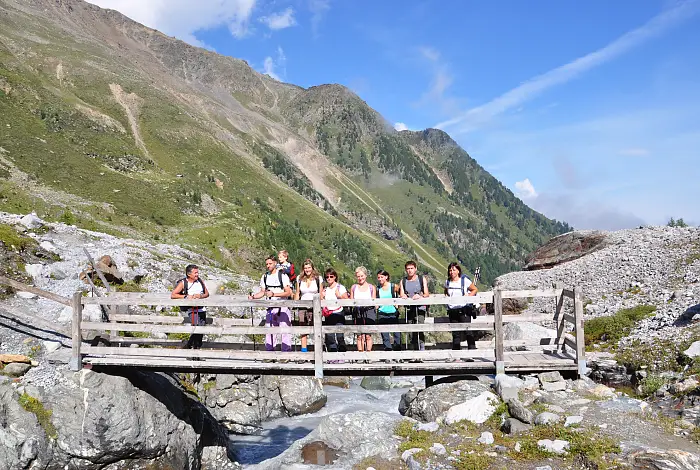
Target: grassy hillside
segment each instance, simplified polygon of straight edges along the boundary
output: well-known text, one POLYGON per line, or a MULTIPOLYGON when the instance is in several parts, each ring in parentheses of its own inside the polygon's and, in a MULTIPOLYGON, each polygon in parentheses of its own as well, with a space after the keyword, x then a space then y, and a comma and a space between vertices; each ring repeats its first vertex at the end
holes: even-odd
POLYGON ((568 228, 533 212, 479 166, 443 132, 431 130, 421 133, 394 132, 378 113, 350 91, 338 85, 324 85, 306 90, 261 76, 242 61, 189 46, 110 11, 77 0, 53 1, 0 0, 0 210, 19 212, 37 211, 40 216, 113 233, 189 245, 237 271, 258 272, 265 254, 286 247, 297 264, 309 256, 320 266, 334 265, 347 281, 354 267, 363 264, 373 270, 383 267, 398 275, 406 258, 417 258, 424 269, 441 277, 448 260, 459 259, 468 270, 482 264, 486 281, 519 266, 525 254, 547 238, 568 228))

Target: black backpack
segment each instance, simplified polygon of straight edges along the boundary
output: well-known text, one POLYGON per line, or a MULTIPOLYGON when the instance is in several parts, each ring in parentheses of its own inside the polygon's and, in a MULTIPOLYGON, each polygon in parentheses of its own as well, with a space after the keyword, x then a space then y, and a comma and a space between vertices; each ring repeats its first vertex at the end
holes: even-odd
MULTIPOLYGON (((424 276, 420 274, 417 274, 419 283, 421 290, 421 295, 422 295, 424 283, 424 276)), ((407 293, 407 288, 406 286, 407 282, 407 278, 403 277, 401 281, 402 286, 404 293, 407 293)), ((425 308, 426 315, 428 315, 429 311, 429 305, 426 305, 425 308)), ((412 308, 418 308, 418 306, 406 306, 407 309, 412 308)))
MULTIPOLYGON (((188 295, 188 283, 187 278, 185 278, 178 282, 183 282, 183 287, 182 294, 186 296, 188 295)), ((204 283, 201 278, 199 278, 194 282, 198 282, 201 284, 202 288, 202 292, 206 292, 206 288, 204 283)), ((194 307, 182 306, 181 306, 179 311, 185 312, 190 311, 188 310, 194 307)))
MULTIPOLYGON (((279 286, 273 286, 275 287, 279 287, 283 289, 284 289, 283 280, 283 274, 282 269, 278 268, 277 273, 279 281, 279 286)), ((268 273, 265 273, 263 281, 265 288, 265 290, 268 290, 267 277, 268 279, 268 273)))

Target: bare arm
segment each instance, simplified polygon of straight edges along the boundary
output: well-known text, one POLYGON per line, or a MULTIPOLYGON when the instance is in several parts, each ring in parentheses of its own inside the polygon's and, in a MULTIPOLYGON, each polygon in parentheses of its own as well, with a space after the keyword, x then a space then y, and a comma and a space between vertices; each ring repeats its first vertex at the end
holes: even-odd
POLYGON ((182 281, 180 282, 179 282, 171 293, 171 299, 181 299, 187 297, 182 293, 184 289, 184 282, 182 281))
POLYGON ((422 296, 425 297, 429 297, 430 293, 429 293, 427 280, 425 276, 423 277, 422 296))
POLYGON ((474 296, 477 294, 478 290, 478 289, 474 283, 472 283, 468 288, 468 295, 470 296, 474 296))

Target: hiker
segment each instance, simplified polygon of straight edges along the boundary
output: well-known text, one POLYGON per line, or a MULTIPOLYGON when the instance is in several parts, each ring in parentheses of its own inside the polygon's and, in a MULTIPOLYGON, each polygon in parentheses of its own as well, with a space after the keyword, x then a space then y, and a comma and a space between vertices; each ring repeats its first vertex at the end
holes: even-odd
MULTIPOLYGON (((429 292, 426 277, 417 273, 417 265, 415 261, 410 260, 405 263, 405 269, 406 275, 402 280, 400 284, 400 298, 417 300, 429 296, 429 292)), ((406 306, 406 319, 407 323, 416 324, 424 324, 426 315, 428 310, 426 305, 420 306, 406 306)), ((424 350, 424 343, 425 341, 423 332, 411 333, 411 345, 414 350, 424 350)))
MULTIPOLYGON (((326 282, 323 291, 325 300, 328 301, 339 299, 348 299, 348 294, 346 288, 342 285, 338 283, 338 276, 336 271, 332 268, 327 268, 324 274, 324 277, 326 282)), ((323 315, 325 318, 325 324, 329 326, 345 324, 344 308, 340 305, 334 306, 328 303, 323 309, 323 315)), ((330 352, 347 352, 343 333, 327 333, 325 336, 326 349, 330 352)))
MULTIPOLYGON (((274 255, 269 255, 265 261, 267 272, 261 277, 260 286, 260 290, 254 294, 247 297, 250 299, 258 299, 265 297, 274 302, 290 298, 292 296, 289 277, 277 268, 277 261, 274 255)), ((291 326, 290 311, 287 307, 267 307, 266 327, 291 326)), ((285 352, 291 351, 291 334, 284 332, 281 336, 281 350, 285 352)), ((276 334, 267 334, 265 342, 266 350, 271 351, 275 350, 276 334)))
MULTIPOLYGON (((444 292, 447 297, 456 297, 473 296, 477 294, 478 290, 476 286, 462 271, 461 267, 457 262, 453 262, 448 265, 448 276, 444 286, 444 292)), ((448 304, 448 314, 450 323, 470 323, 473 315, 476 319, 475 310, 472 305, 463 300, 455 300, 448 304)), ((468 343, 468 349, 476 349, 475 339, 470 331, 452 331, 452 350, 461 350, 461 343, 465 335, 468 343)))
POLYGON ((290 281, 290 287, 294 288, 296 285, 296 278, 295 267, 293 263, 289 262, 289 255, 287 250, 280 250, 278 253, 278 257, 277 268, 282 270, 282 272, 288 276, 290 281))
MULTIPOLYGON (((368 269, 363 266, 358 266, 355 271, 357 283, 351 286, 350 299, 372 299, 376 298, 376 290, 374 285, 366 281, 369 275, 368 269)), ((375 325, 377 320, 377 309, 373 306, 360 306, 354 308, 354 317, 356 325, 375 325)), ((372 348, 372 338, 371 334, 361 333, 357 337, 357 350, 360 352, 365 351, 370 352, 372 348)))
MULTIPOLYGON (((204 283, 199 276, 199 269, 197 265, 191 264, 186 266, 185 271, 186 277, 178 282, 171 293, 171 299, 200 299, 209 297, 209 292, 204 283)), ((206 325, 206 308, 202 306, 198 307, 183 307, 179 310, 189 312, 192 326, 206 325)), ((186 349, 200 349, 203 342, 203 334, 192 334, 188 340, 186 345, 186 349)))
MULTIPOLYGON (((399 295, 399 286, 390 282, 390 274, 384 270, 377 271, 377 298, 397 298, 399 295)), ((398 324, 399 313, 397 308, 392 305, 383 305, 378 308, 378 318, 377 322, 379 325, 398 324)), ((384 348, 385 351, 401 351, 401 332, 396 332, 392 333, 382 332, 381 335, 384 348), (393 347, 390 341, 393 334, 393 347)))
MULTIPOLYGON (((324 299, 322 286, 323 280, 310 259, 306 259, 302 266, 302 272, 297 278, 296 287, 294 296, 295 300, 312 300, 315 294, 320 293, 320 298, 324 299)), ((313 325, 313 310, 303 308, 298 310, 299 325, 304 326, 313 325)), ((308 336, 305 334, 301 336, 301 352, 308 352, 307 346, 308 336)))

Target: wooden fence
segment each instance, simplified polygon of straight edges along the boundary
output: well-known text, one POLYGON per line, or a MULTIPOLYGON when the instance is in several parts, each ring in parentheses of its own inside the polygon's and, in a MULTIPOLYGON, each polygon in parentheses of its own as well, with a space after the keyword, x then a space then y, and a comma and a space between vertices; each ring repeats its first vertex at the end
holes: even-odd
POLYGON ((205 367, 236 373, 236 369, 257 370, 263 373, 285 372, 323 376, 325 372, 377 371, 389 373, 425 368, 425 363, 432 363, 435 370, 451 373, 466 368, 491 368, 497 373, 521 370, 573 370, 582 375, 586 367, 584 347, 582 294, 578 288, 571 289, 558 288, 543 290, 496 290, 462 298, 435 295, 417 300, 403 299, 339 300, 323 301, 317 296, 311 301, 289 301, 251 300, 238 296, 219 295, 203 299, 170 299, 168 294, 132 293, 110 293, 103 297, 83 297, 83 293, 77 291, 70 302, 73 310, 71 368, 78 371, 84 364, 182 368, 205 367), (252 318, 226 318, 214 316, 206 326, 189 326, 181 313, 137 315, 109 312, 109 322, 83 321, 83 309, 85 305, 116 306, 154 306, 173 307, 190 306, 254 308, 279 307, 311 309, 314 321, 312 326, 270 327, 254 324, 252 318), (469 323, 450 323, 446 317, 428 318, 424 324, 358 325, 324 325, 322 307, 395 306, 445 305, 459 301, 494 305, 494 315, 481 316, 469 323), (493 341, 479 341, 475 350, 428 349, 424 351, 327 352, 322 347, 326 333, 365 334, 388 333, 448 332, 465 331, 489 331, 493 336, 493 341), (310 335, 314 347, 308 352, 283 352, 250 350, 250 343, 242 341, 206 341, 201 349, 184 349, 184 340, 163 335, 197 334, 232 337, 247 335, 277 334, 310 335), (504 340, 504 324, 521 321, 554 323, 557 337, 532 340, 504 340), (503 299, 528 299, 536 297, 554 297, 553 314, 531 315, 503 315, 503 299), (109 332, 104 341, 92 341, 91 345, 82 344, 88 336, 95 337, 95 331, 99 334, 109 332), (573 307, 567 314, 564 307, 566 298, 573 300, 573 307), (468 363, 453 363, 454 359, 475 361, 468 363), (573 335, 568 333, 567 323, 573 325, 573 335), (387 361, 402 361, 400 366, 392 365, 387 361), (204 362, 184 362, 192 359, 200 359, 204 362))

